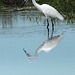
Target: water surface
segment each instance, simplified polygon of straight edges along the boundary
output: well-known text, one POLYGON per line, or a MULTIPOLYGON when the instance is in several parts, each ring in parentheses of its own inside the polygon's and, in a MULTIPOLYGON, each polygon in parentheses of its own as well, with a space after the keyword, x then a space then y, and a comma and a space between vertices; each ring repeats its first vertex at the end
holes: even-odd
MULTIPOLYGON (((61 35, 63 32, 65 36, 62 41, 54 48, 49 52, 47 53, 43 51, 41 51, 38 55, 37 59, 34 61, 29 61, 26 55, 23 50, 23 47, 29 54, 34 55, 36 50, 40 47, 43 42, 48 39, 48 31, 46 27, 46 20, 44 16, 38 11, 26 10, 24 11, 17 11, 13 12, 13 11, 0 12, 0 75, 41 75, 39 74, 46 75, 75 75, 75 22, 73 23, 68 23, 68 20, 65 20, 62 22, 58 20, 55 21, 55 28, 53 36, 61 35)), ((49 37, 51 37, 51 22, 49 18, 50 27, 49 25, 49 37)))

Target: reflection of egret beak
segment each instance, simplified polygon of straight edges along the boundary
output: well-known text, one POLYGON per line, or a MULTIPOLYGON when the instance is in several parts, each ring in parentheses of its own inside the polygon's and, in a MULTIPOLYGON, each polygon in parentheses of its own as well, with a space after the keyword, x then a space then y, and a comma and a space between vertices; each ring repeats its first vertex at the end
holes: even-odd
POLYGON ((27 53, 26 50, 23 49, 23 50, 28 57, 31 57, 30 54, 27 53))
POLYGON ((32 61, 35 59, 37 58, 35 56, 31 56, 31 55, 27 53, 25 49, 23 49, 23 50, 27 56, 29 60, 30 59, 32 61))

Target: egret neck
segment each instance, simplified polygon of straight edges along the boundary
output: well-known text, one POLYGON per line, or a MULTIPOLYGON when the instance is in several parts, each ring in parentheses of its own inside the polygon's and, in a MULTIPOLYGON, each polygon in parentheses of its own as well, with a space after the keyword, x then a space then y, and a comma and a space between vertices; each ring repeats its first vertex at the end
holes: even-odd
POLYGON ((32 2, 37 9, 41 11, 43 11, 41 9, 41 5, 38 4, 38 2, 37 4, 35 0, 32 0, 32 2))

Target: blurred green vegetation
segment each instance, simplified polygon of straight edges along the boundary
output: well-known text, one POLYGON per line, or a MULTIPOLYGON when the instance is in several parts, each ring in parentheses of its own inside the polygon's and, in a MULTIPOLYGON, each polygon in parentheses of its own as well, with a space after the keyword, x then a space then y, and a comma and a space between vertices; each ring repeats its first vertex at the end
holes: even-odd
MULTIPOLYGON (((61 11, 64 12, 62 11, 68 12, 72 12, 70 11, 75 12, 75 0, 35 0, 39 3, 42 4, 46 3, 49 4, 54 7, 59 11, 61 11)), ((25 6, 27 3, 28 2, 33 3, 31 1, 33 0, 0 0, 0 7, 1 5, 5 6, 9 6, 14 7, 12 6, 17 7, 15 6, 21 7, 25 6)))
POLYGON ((14 6, 14 7, 18 6, 18 7, 23 5, 24 4, 24 0, 1 0, 0 3, 2 3, 4 7, 5 6, 12 6, 10 7, 14 6))
MULTIPOLYGON (((67 16, 70 18, 68 19, 74 18, 75 20, 75 0, 35 0, 38 2, 36 3, 42 4, 46 3, 52 6, 58 10, 63 16, 64 13, 64 17, 67 16), (62 13, 63 11, 63 15, 62 13)), ((7 7, 23 7, 27 6, 28 3, 28 6, 32 5, 32 0, 0 0, 0 6, 7 7)))
POLYGON ((2 6, 2 1, 0 0, 0 6, 2 6))

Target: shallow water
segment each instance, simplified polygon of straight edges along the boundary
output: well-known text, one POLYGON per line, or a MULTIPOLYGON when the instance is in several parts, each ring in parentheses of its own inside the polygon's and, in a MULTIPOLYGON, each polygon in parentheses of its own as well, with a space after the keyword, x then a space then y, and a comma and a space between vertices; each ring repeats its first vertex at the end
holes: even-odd
MULTIPOLYGON (((0 75, 36 75, 34 74, 38 75, 42 74, 43 75, 75 75, 75 23, 68 23, 67 19, 62 22, 58 20, 55 21, 55 24, 53 36, 62 35, 60 34, 64 33, 64 37, 57 46, 47 53, 43 51, 41 51, 38 55, 37 59, 34 60, 36 61, 29 61, 28 58, 24 52, 23 49, 24 48, 29 54, 34 55, 36 51, 43 43, 44 42, 48 39, 48 31, 46 27, 46 21, 44 15, 43 15, 38 11, 32 11, 25 10, 27 11, 17 11, 13 12, 9 11, 4 12, 0 12, 0 75)), ((49 28, 49 37, 51 37, 51 31, 52 33, 51 26, 51 21, 49 20, 50 25, 49 28)))

